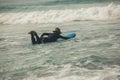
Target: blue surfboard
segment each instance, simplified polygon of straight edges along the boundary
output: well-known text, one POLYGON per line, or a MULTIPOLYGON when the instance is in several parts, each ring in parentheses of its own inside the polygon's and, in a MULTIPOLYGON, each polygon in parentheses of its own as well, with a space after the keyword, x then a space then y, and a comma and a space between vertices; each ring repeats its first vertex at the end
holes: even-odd
MULTIPOLYGON (((65 37, 66 37, 70 39, 75 37, 77 35, 74 33, 70 33, 64 36, 65 37)), ((60 38, 56 41, 65 40, 67 39, 65 39, 60 38)))
POLYGON ((64 37, 68 37, 69 39, 72 38, 73 38, 77 35, 75 33, 71 33, 69 34, 68 34, 64 37))

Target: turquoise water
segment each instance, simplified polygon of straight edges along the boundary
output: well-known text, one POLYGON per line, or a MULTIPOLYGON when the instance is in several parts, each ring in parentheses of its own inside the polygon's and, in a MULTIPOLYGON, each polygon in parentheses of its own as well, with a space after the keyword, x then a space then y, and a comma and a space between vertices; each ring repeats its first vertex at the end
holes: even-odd
MULTIPOLYGON (((17 5, 14 9, 12 8, 8 9, 8 7, 0 10, 0 80, 49 80, 47 79, 54 80, 110 80, 120 80, 120 23, 120 7, 119 3, 116 4, 113 0, 109 3, 100 3, 88 4, 89 1, 84 4, 79 1, 79 4, 73 1, 68 2, 68 0, 64 0, 59 1, 59 4, 55 5, 46 5, 44 4, 50 2, 55 2, 55 0, 51 1, 52 0, 48 0, 41 3, 45 5, 32 5, 33 3, 29 7, 27 3, 26 7, 25 4, 21 6, 14 2, 14 6, 17 5), (76 38, 64 41, 57 42, 38 45, 32 45, 30 39, 30 34, 26 34, 31 30, 36 30, 40 36, 44 32, 52 32, 55 27, 60 27, 63 33, 61 34, 64 35, 73 32, 77 34, 76 38)), ((8 3, 4 3, 4 5, 6 4, 8 3)))

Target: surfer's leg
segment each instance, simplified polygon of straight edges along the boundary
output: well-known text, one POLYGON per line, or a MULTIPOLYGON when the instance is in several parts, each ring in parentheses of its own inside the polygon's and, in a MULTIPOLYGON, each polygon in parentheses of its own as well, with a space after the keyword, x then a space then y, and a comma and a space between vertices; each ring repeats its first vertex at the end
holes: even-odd
POLYGON ((34 35, 34 31, 29 31, 31 32, 27 33, 31 35, 31 40, 32 44, 37 44, 37 42, 34 35))
POLYGON ((36 32, 34 32, 35 37, 36 37, 38 45, 39 44, 41 44, 41 37, 40 39, 36 32))
POLYGON ((36 41, 33 33, 31 33, 31 38, 32 44, 37 44, 37 41, 36 41))

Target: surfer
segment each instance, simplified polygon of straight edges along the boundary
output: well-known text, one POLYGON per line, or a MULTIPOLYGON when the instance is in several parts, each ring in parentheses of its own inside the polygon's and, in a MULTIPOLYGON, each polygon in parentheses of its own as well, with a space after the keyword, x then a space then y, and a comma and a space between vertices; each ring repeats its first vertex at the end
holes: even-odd
POLYGON ((31 35, 31 37, 32 44, 38 44, 50 42, 54 42, 57 41, 58 38, 69 39, 69 38, 59 35, 62 33, 60 29, 58 27, 54 29, 56 30, 53 31, 53 33, 43 33, 40 37, 36 34, 38 33, 34 31, 29 31, 31 32, 27 33, 31 35))

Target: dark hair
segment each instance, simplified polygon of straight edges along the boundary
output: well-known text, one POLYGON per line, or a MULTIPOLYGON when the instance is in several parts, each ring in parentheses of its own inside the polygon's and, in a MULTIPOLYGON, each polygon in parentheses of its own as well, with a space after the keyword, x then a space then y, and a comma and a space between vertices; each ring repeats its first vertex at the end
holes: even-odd
POLYGON ((55 32, 61 34, 61 31, 57 26, 53 32, 55 32))

